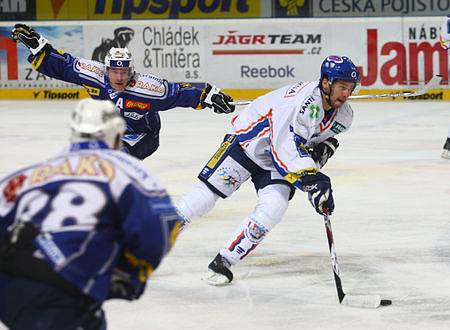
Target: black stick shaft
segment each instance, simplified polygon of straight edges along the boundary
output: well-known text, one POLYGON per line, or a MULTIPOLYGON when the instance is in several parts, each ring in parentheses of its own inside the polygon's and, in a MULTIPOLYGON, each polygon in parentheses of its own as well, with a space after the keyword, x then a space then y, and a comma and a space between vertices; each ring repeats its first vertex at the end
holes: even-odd
POLYGON ((324 218, 326 231, 328 242, 330 253, 331 260, 336 286, 339 301, 341 304, 345 296, 345 294, 342 288, 342 285, 340 277, 339 269, 336 252, 334 246, 334 242, 332 230, 331 223, 329 215, 324 215, 324 218))

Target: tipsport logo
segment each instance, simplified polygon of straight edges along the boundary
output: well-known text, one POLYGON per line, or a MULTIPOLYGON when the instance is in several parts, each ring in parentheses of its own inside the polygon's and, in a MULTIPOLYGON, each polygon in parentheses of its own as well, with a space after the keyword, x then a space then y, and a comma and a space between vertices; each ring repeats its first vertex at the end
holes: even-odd
POLYGON ((162 0, 156 1, 142 0, 138 1, 122 0, 113 0, 111 5, 107 5, 110 1, 102 0, 95 0, 95 6, 94 15, 99 16, 112 16, 121 15, 120 19, 124 19, 154 17, 164 18, 184 18, 207 17, 223 17, 233 13, 233 16, 250 16, 254 12, 259 12, 259 2, 251 2, 247 0, 236 0, 232 1, 228 0, 203 1, 199 0, 162 0))

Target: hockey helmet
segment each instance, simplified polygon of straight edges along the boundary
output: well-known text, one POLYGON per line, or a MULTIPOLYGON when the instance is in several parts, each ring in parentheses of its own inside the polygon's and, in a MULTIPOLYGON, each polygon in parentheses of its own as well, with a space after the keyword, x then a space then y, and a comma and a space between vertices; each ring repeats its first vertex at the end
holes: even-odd
POLYGON ((331 55, 326 58, 322 63, 321 68, 321 74, 320 81, 326 78, 332 83, 336 80, 348 81, 349 82, 354 82, 356 86, 360 81, 360 75, 357 68, 351 60, 346 56, 331 55))
POLYGON ((72 113, 70 121, 71 133, 71 142, 80 142, 90 140, 102 140, 107 143, 110 148, 118 148, 120 145, 122 137, 126 129, 126 125, 118 110, 117 110, 112 102, 108 100, 102 100, 84 99, 78 102, 72 113))
POLYGON ((105 57, 105 66, 108 68, 130 68, 130 73, 134 73, 134 68, 133 59, 130 51, 126 48, 118 48, 112 47, 108 52, 106 56, 105 57))

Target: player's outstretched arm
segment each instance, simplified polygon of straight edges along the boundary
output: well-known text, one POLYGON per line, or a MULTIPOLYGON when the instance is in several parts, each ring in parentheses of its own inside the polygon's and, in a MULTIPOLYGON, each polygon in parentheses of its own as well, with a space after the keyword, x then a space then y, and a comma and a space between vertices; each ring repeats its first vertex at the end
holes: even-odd
POLYGON ((211 107, 215 113, 230 113, 235 110, 235 106, 230 103, 234 101, 232 97, 222 92, 218 87, 208 84, 207 83, 205 88, 200 99, 201 107, 211 107))
POLYGON ((15 24, 15 25, 11 33, 11 38, 16 42, 20 42, 26 46, 30 51, 34 55, 38 54, 48 43, 48 40, 35 31, 32 27, 24 24, 15 24))

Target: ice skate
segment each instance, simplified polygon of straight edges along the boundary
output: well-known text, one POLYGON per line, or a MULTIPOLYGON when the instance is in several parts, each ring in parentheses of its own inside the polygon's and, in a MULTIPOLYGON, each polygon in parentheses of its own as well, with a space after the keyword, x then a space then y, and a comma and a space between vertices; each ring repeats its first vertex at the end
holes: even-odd
POLYGON ((217 286, 226 285, 231 282, 233 278, 233 274, 230 269, 231 265, 224 257, 221 257, 220 252, 208 266, 208 272, 203 278, 204 281, 211 285, 217 286))

